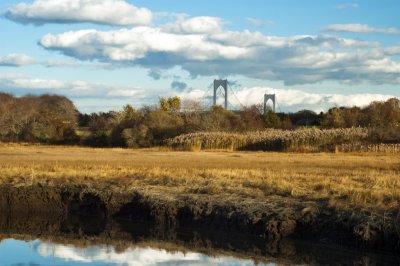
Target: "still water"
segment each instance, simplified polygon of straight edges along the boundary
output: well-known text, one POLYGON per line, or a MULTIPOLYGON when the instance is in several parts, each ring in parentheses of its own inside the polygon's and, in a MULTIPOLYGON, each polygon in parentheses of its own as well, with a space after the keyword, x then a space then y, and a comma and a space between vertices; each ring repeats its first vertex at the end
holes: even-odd
POLYGON ((195 228, 172 228, 144 222, 122 220, 106 219, 101 220, 84 217, 53 217, 6 215, 0 215, 0 266, 18 266, 23 265, 36 266, 127 265, 262 265, 355 265, 359 266, 386 265, 400 265, 400 254, 394 253, 376 253, 323 243, 303 242, 287 240, 269 241, 263 238, 195 228))
POLYGON ((156 265, 255 265, 254 261, 250 259, 241 259, 230 256, 219 256, 215 257, 195 252, 168 251, 149 247, 130 247, 120 252, 115 246, 101 245, 97 245, 86 247, 78 247, 66 244, 57 244, 49 242, 37 240, 31 241, 23 241, 12 239, 5 239, 0 244, 0 251, 1 265, 33 265, 37 266, 48 265, 68 265, 79 266, 96 265, 100 266, 107 265, 141 265, 145 266, 156 265))

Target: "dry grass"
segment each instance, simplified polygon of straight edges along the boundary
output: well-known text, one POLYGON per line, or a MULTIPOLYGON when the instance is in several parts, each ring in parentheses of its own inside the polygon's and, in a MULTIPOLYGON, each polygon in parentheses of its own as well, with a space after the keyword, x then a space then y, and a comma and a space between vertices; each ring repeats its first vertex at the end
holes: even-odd
POLYGON ((348 146, 355 143, 364 142, 368 136, 368 129, 364 128, 316 129, 318 128, 304 128, 306 129, 289 130, 269 129, 262 131, 239 133, 215 132, 205 132, 193 133, 181 135, 171 139, 166 140, 166 145, 178 150, 187 150, 191 151, 200 150, 213 150, 217 149, 230 150, 288 151, 306 151, 311 152, 330 151, 335 150, 335 147, 340 144, 349 144, 348 146))
POLYGON ((116 149, 98 149, 67 147, 4 145, 0 147, 0 182, 17 185, 29 185, 38 183, 59 186, 72 183, 81 186, 121 190, 138 189, 171 197, 196 196, 206 196, 218 200, 227 200, 235 202, 254 201, 262 202, 272 197, 285 197, 297 200, 327 201, 336 208, 364 208, 384 211, 398 209, 400 200, 400 156, 372 153, 350 154, 328 154, 324 153, 312 154, 245 152, 200 152, 196 153, 184 152, 116 149))

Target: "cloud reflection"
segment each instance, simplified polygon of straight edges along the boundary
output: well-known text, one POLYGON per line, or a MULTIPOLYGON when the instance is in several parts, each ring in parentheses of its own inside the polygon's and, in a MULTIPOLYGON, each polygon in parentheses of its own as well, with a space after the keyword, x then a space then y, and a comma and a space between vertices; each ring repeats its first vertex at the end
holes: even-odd
POLYGON ((41 242, 35 246, 35 251, 44 257, 55 257, 67 261, 71 261, 89 263, 93 263, 97 262, 121 265, 136 266, 140 265, 144 266, 161 265, 194 265, 198 266, 203 265, 254 265, 253 260, 240 260, 236 258, 226 256, 218 257, 210 257, 203 254, 191 252, 170 252, 163 250, 154 249, 149 247, 145 248, 128 248, 122 252, 116 252, 113 246, 95 246, 83 248, 79 248, 72 245, 64 245, 41 242))

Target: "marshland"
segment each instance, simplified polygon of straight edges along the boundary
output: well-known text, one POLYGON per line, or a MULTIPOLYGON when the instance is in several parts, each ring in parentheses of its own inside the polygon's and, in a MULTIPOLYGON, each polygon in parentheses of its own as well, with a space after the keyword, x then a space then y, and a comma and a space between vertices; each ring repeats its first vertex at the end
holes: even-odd
MULTIPOLYGON (((391 262, 400 260, 396 254, 400 247, 400 142, 398 122, 400 117, 399 99, 391 99, 385 102, 374 102, 364 108, 333 108, 319 115, 305 111, 294 114, 259 114, 255 106, 236 113, 215 106, 209 111, 191 109, 183 112, 179 98, 161 99, 159 105, 137 109, 127 104, 122 110, 105 113, 79 114, 68 98, 51 95, 17 97, 2 94, 9 108, 3 108, 0 118, 0 209, 3 219, 0 223, 6 239, 36 238, 44 239, 45 231, 58 229, 52 233, 77 240, 95 237, 100 245, 104 244, 103 234, 118 234, 116 238, 127 247, 136 245, 120 235, 128 234, 136 240, 138 224, 157 235, 156 241, 172 240, 180 242, 178 250, 196 250, 197 241, 208 243, 221 254, 232 254, 257 261, 262 257, 278 256, 280 265, 286 263, 287 250, 296 250, 295 257, 307 254, 319 261, 324 260, 313 251, 305 251, 302 247, 352 250, 356 257, 346 258, 354 262, 363 254, 374 252, 387 255, 365 255, 364 258, 385 257, 391 262), (301 125, 301 116, 312 116, 314 125, 301 125), (245 248, 240 247, 236 239, 249 239, 245 248), (229 245, 218 244, 224 239, 229 245)), ((290 258, 289 263, 312 263, 308 260, 290 258)))
POLYGON ((170 226, 185 224, 218 228, 222 230, 240 232, 261 236, 266 239, 281 239, 287 237, 310 239, 321 239, 335 236, 331 241, 355 246, 395 248, 399 239, 400 157, 385 153, 313 153, 233 152, 180 152, 151 149, 146 150, 102 149, 32 145, 3 144, 0 148, 0 156, 2 199, 2 210, 16 213, 53 212, 67 215, 73 208, 72 203, 77 204, 76 210, 84 212, 86 207, 99 207, 99 213, 88 213, 93 215, 144 218, 170 226))
POLYGON ((400 41, 399 0, 373 1, 323 1, 263 0, 243 1, 49 0, 1 0, 0 5, 0 26, 2 33, 0 56, 0 266, 31 265, 105 266, 114 265, 144 266, 167 265, 364 265, 400 265, 400 41))

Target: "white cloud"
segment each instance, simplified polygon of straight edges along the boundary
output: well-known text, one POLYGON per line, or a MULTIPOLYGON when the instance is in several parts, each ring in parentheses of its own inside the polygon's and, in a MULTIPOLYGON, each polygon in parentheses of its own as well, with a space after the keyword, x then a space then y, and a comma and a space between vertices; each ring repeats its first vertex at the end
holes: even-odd
POLYGON ((394 47, 389 47, 384 49, 385 53, 385 54, 390 55, 400 55, 400 46, 392 46, 394 47))
POLYGON ((325 31, 332 32, 338 32, 359 33, 369 33, 388 34, 400 34, 400 29, 391 27, 392 28, 378 28, 370 27, 369 25, 363 24, 353 23, 355 24, 334 24, 330 25, 324 29, 325 31))
POLYGON ((137 96, 139 93, 140 92, 136 89, 112 89, 114 90, 110 90, 107 94, 107 96, 116 97, 130 97, 137 96))
POLYGON ((17 74, 0 74, 0 85, 1 91, 11 93, 18 96, 29 94, 43 94, 45 93, 63 95, 71 99, 80 112, 89 113, 102 111, 107 112, 111 110, 119 110, 128 103, 138 106, 152 102, 156 97, 152 91, 139 88, 124 86, 119 86, 102 83, 92 83, 79 80, 65 81, 50 79, 33 78, 17 74))
MULTIPOLYGON (((263 104, 264 94, 275 94, 278 105, 277 111, 290 112, 295 112, 304 109, 312 110, 317 112, 324 111, 335 106, 343 106, 350 107, 354 106, 363 107, 374 101, 385 101, 396 96, 391 95, 366 93, 351 94, 345 95, 346 94, 312 93, 297 89, 288 89, 265 87, 246 87, 236 91, 234 96, 231 90, 228 93, 228 99, 229 103, 232 108, 240 109, 243 106, 263 104)), ((210 94, 205 94, 204 90, 192 89, 177 94, 183 99, 187 99, 196 100, 209 98, 207 99, 211 103, 210 94)))
POLYGON ((222 21, 221 19, 217 17, 212 17, 202 16, 200 17, 195 17, 188 19, 185 20, 180 23, 181 28, 183 32, 191 34, 191 33, 196 34, 209 34, 216 33, 222 31, 222 21))
POLYGON ((1 57, 0 58, 0 66, 11 66, 15 67, 19 66, 30 65, 35 63, 34 59, 24 54, 12 54, 1 57))
POLYGON ((24 94, 30 92, 50 93, 61 94, 73 98, 92 97, 90 98, 99 97, 112 97, 117 98, 136 97, 143 98, 143 92, 141 89, 135 88, 111 85, 100 83, 91 83, 84 81, 77 80, 73 81, 64 81, 49 79, 31 78, 23 75, 9 74, 0 75, 0 87, 16 92, 20 92, 24 94))
POLYGON ((237 96, 243 105, 247 105, 263 103, 263 94, 275 94, 279 105, 283 110, 281 111, 297 111, 303 109, 308 109, 318 111, 326 110, 335 106, 344 106, 348 107, 357 106, 362 107, 367 105, 373 101, 383 101, 395 97, 391 95, 377 94, 366 93, 352 94, 345 95, 341 94, 311 93, 296 89, 278 89, 267 87, 254 87, 250 88, 245 88, 237 92, 237 96))
MULTIPOLYGON (((140 106, 144 104, 153 104, 161 92, 156 90, 147 90, 138 88, 110 85, 102 83, 91 83, 77 80, 73 81, 67 81, 33 78, 27 77, 23 75, 9 74, 0 74, 0 87, 7 91, 18 95, 30 93, 51 93, 64 95, 72 99, 81 111, 90 113, 96 111, 108 111, 112 109, 120 109, 124 104, 131 103, 136 106, 140 106)), ((318 112, 327 110, 334 106, 365 106, 374 101, 383 101, 396 96, 391 95, 367 93, 347 94, 312 93, 297 89, 289 89, 265 87, 245 87, 241 89, 235 89, 235 95, 229 90, 229 102, 232 108, 240 109, 242 105, 246 106, 263 103, 263 94, 276 94, 278 105, 280 109, 277 111, 292 112, 304 109, 310 109, 318 112)), ((208 94, 202 89, 188 87, 183 89, 177 89, 163 90, 162 94, 166 97, 176 95, 184 99, 196 100, 201 102, 206 106, 211 106, 211 89, 208 94)))
POLYGON ((166 32, 178 34, 211 34, 221 32, 223 29, 223 24, 225 23, 222 19, 218 17, 202 16, 194 17, 190 17, 186 14, 174 14, 166 13, 161 16, 172 18, 174 22, 168 22, 161 26, 162 30, 166 32))
POLYGON ((197 101, 202 100, 207 100, 203 98, 206 97, 206 92, 205 94, 204 90, 198 89, 188 89, 190 90, 186 90, 179 93, 176 95, 182 99, 195 100, 197 101))
POLYGON ((359 6, 359 4, 357 3, 342 3, 344 4, 340 4, 336 6, 337 9, 342 10, 352 8, 358 8, 359 6))
POLYGON ((44 48, 63 51, 66 54, 81 59, 99 59, 115 61, 130 61, 145 58, 148 53, 168 53, 183 58, 191 60, 202 61, 213 59, 229 59, 244 58, 248 52, 246 48, 224 45, 210 41, 204 35, 198 34, 176 34, 163 31, 159 28, 141 27, 135 27, 131 29, 123 29, 105 32, 105 31, 90 30, 72 31, 57 35, 47 34, 41 39, 40 43, 44 48))
POLYGON ((85 22, 103 24, 124 26, 131 25, 147 25, 151 24, 153 15, 151 11, 145 8, 139 8, 123 0, 41 0, 35 0, 31 3, 22 3, 12 6, 6 11, 5 15, 8 19, 25 24, 34 24, 39 25, 47 23, 80 23, 85 22))
POLYGON ((324 35, 315 36, 309 35, 302 35, 285 37, 269 36, 257 32, 244 31, 240 32, 209 30, 213 33, 200 34, 198 28, 196 33, 175 32, 176 29, 152 27, 135 27, 130 29, 123 29, 107 31, 87 30, 65 32, 61 34, 47 34, 40 41, 40 45, 47 49, 60 51, 66 55, 82 60, 95 60, 106 63, 125 65, 139 65, 157 71, 178 66, 185 70, 189 71, 192 76, 201 75, 217 75, 226 76, 232 74, 239 74, 255 78, 284 81, 288 85, 320 82, 326 80, 332 80, 348 84, 359 84, 363 83, 378 84, 399 84, 400 63, 392 59, 388 47, 384 48, 378 43, 341 38, 324 35))

